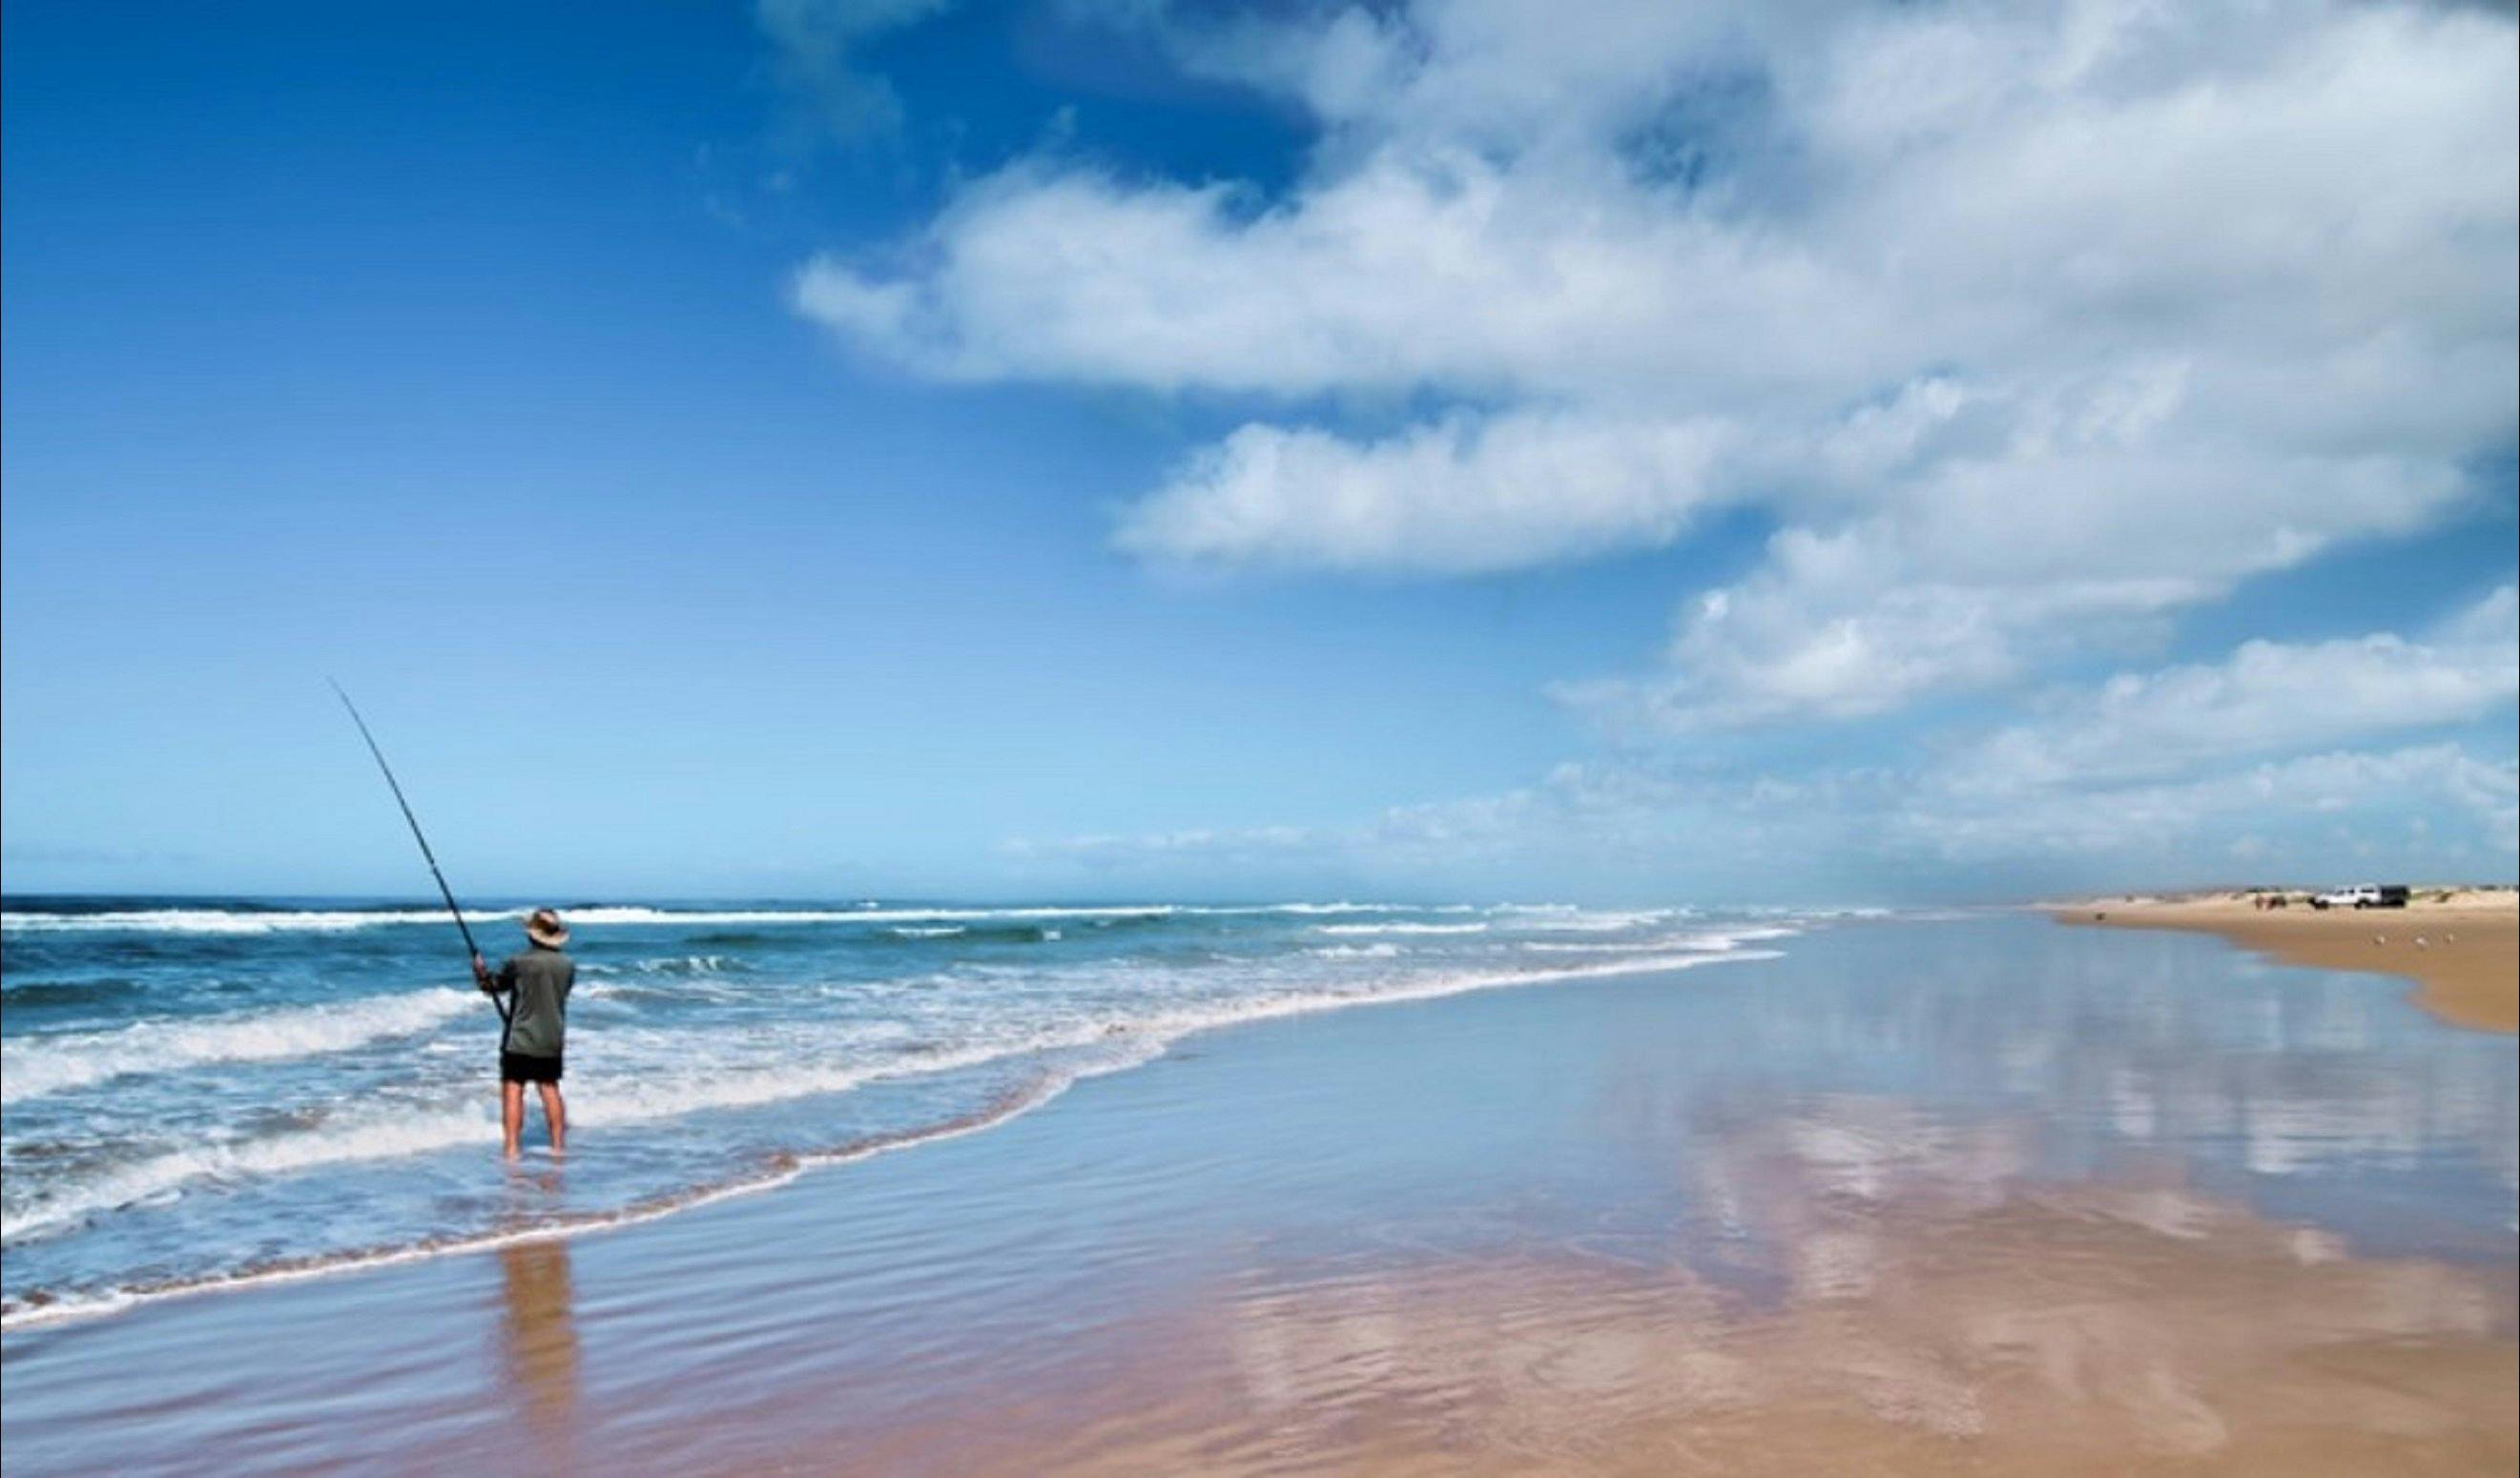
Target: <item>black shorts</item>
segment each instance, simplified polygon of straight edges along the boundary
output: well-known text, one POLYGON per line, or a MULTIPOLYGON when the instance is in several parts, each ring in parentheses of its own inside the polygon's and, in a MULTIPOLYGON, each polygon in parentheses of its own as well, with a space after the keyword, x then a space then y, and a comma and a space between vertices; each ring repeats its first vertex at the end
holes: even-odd
POLYGON ((542 1056, 501 1052, 500 1056, 500 1078, 505 1082, 558 1084, 562 1077, 562 1058, 559 1056, 542 1056))

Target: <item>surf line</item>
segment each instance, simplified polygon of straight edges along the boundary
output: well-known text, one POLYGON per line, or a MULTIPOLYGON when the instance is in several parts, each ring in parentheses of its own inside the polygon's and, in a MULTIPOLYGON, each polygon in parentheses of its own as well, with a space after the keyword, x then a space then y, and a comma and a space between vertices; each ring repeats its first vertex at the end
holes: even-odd
MULTIPOLYGON (((482 957, 422 829, 382 749, 348 694, 337 681, 327 679, 348 712, 384 778, 414 836, 466 946, 469 964, 482 957)), ((489 998, 502 1022, 501 1052, 505 1053, 513 1023, 513 1007, 495 994, 489 998)))

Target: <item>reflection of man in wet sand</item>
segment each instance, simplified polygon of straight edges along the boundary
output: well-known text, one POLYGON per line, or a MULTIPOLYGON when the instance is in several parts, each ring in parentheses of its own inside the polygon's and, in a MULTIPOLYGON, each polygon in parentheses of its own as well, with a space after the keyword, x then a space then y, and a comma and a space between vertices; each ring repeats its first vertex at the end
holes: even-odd
POLYGON ((547 1463, 558 1464, 566 1455, 573 1432, 578 1389, 578 1342, 574 1326, 569 1252, 565 1241, 555 1239, 517 1243, 500 1249, 506 1307, 504 1341, 506 1387, 519 1394, 522 1414, 547 1463))

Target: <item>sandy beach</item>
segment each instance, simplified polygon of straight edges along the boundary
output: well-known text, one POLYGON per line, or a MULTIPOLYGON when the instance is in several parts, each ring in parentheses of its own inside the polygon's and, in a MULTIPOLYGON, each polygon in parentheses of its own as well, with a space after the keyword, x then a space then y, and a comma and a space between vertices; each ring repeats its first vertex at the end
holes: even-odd
POLYGON ((2415 1002, 2442 1019, 2463 1027, 2502 1033, 2520 1032, 2520 896, 2510 889, 2419 888, 2405 909, 2314 911, 2293 895, 2285 909, 2258 908, 2250 891, 2221 891, 2190 895, 2093 899, 2055 909, 2055 917, 2066 923, 2205 931, 2288 963, 2393 974, 2416 982, 2415 1002))
MULTIPOLYGON (((2076 929, 2015 917, 1825 927, 1783 942, 1780 958, 1291 1017, 1192 1036, 1146 1066, 1083 1082, 1036 1113, 642 1225, 13 1329, 0 1344, 10 1473, 377 1472, 1103 1474, 2504 1473, 2520 1456, 2510 1184, 2518 1073, 2499 1040, 2446 1028, 2364 976, 2266 964, 2201 935, 2076 929)), ((608 1151, 592 1132, 567 1167, 528 1160, 510 1190, 525 1206, 608 1151)))

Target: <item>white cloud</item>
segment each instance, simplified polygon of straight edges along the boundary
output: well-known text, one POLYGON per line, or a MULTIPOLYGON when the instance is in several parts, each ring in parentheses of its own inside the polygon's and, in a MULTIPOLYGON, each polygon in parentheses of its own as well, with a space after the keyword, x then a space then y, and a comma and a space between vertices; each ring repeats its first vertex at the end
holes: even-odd
POLYGON ((1116 536, 1122 548, 1175 560, 1224 560, 1408 571, 1463 571, 1509 568, 1642 541, 1667 542, 1716 494, 1715 467, 1729 436, 1725 427, 1709 422, 1644 425, 1527 412, 1485 419, 1462 417, 1363 446, 1315 429, 1248 425, 1193 459, 1169 484, 1129 511, 1116 536))
POLYGON ((2445 743, 2377 751, 2339 750, 2246 766, 2192 779, 2101 786, 2016 788, 1998 793, 1968 784, 1939 784, 1892 818, 1892 832, 1909 850, 1952 859, 2068 858, 2085 867, 2105 867, 2113 859, 2136 859, 2120 875, 2139 875, 2144 865, 2179 864, 2216 837, 2277 830, 2281 844, 2260 837, 2259 855, 2275 876, 2331 876, 2365 849, 2384 841, 2416 858, 2463 855, 2477 875, 2507 872, 2520 817, 2520 768, 2445 743), (2444 815, 2459 833, 2456 846, 2405 843, 2408 821, 2444 815))
POLYGON ((1784 890, 1916 893, 2213 881, 2236 864, 2258 878, 2320 878, 2381 867, 2408 873, 2505 876, 2520 840, 2520 761, 2448 739, 2362 749, 2352 744, 2508 717, 2520 686, 2520 601, 2506 584, 2413 640, 2387 633, 2315 644, 2244 643, 2224 660, 2129 674, 2052 696, 2035 721, 2010 724, 1901 767, 1822 762, 1801 772, 1639 751, 1558 766, 1535 784, 1504 793, 1390 809, 1354 825, 1092 838, 1035 850, 1109 872, 1195 858, 1243 870, 1328 861, 1343 874, 1402 887, 1528 879, 1529 885, 1738 897, 1784 890))
POLYGON ((973 183, 885 264, 818 257, 797 275, 796 306, 864 350, 938 380, 1012 379, 1281 397, 1285 405, 1206 448, 1121 516, 1122 547, 1158 561, 1437 574, 1495 570, 1682 539, 1709 503, 1760 503, 1781 523, 1766 562, 1718 601, 1686 608, 1666 674, 1578 693, 1678 729, 1875 713, 1935 692, 2012 680, 2061 649, 2138 636, 2242 579, 2352 540, 2432 525, 2461 506, 2465 461, 2515 430, 2520 75, 2510 17, 2479 11, 2297 0, 2255 6, 2078 0, 2047 5, 1669 7, 1423 0, 1406 10, 1173 27, 1185 66, 1284 93, 1324 130, 1307 174, 1280 199, 1230 184, 1132 180, 1064 159, 1029 158, 973 183), (1352 392, 1456 397, 1460 407, 1418 427, 1360 441, 1312 408, 1352 392))
POLYGON ((2001 793, 2028 787, 2084 786, 2188 772, 2202 762, 2305 749, 2393 733, 2473 721, 2509 708, 2520 690, 2520 624, 2515 624, 2514 587, 2506 584, 2418 642, 2386 633, 2314 644, 2248 641, 2224 662, 2118 675, 2093 692, 2055 705, 2035 722, 2006 727, 1969 751, 1961 766, 1969 789, 2001 793))
MULTIPOLYGON (((928 373, 1272 391, 1431 385, 1673 400, 1859 395, 1940 363, 2071 368, 2193 341, 2339 351, 2377 332, 2417 331, 2428 346, 2499 345, 2510 309, 2513 66, 2498 19, 2371 6, 2153 7, 2129 4, 1873 11, 1739 37, 1757 19, 1675 16, 1668 34, 1627 35, 1639 6, 1486 7, 1436 1, 1360 32, 1351 17, 1311 28, 1240 31, 1252 56, 1335 55, 1369 44, 1407 81, 1359 112, 1305 84, 1328 133, 1312 175, 1284 200, 1265 202, 1231 185, 1126 182, 1082 166, 1027 159, 975 183, 922 234, 921 258, 891 282, 914 291, 922 311, 882 325, 838 316, 835 327, 928 373), (1636 132, 1662 124, 1723 153, 1697 189, 1642 174, 1636 132), (1748 139, 1719 114, 1726 109, 1762 115, 1748 139)), ((808 285, 881 278, 829 257, 807 267, 808 285)))
POLYGON ((1338 878, 1360 892, 1677 900, 2000 898, 2078 889, 2235 881, 2338 879, 2376 871, 2409 878, 2507 880, 2520 838, 2520 764, 2441 742, 2373 751, 2336 750, 2217 769, 2191 777, 2091 786, 2019 787, 2000 795, 1961 784, 1954 770, 1831 769, 1783 780, 1688 771, 1631 756, 1562 766, 1533 786, 1390 810, 1350 825, 1100 836, 1013 844, 1011 853, 1046 880, 1154 884, 1199 870, 1235 878, 1246 890, 1338 878))

